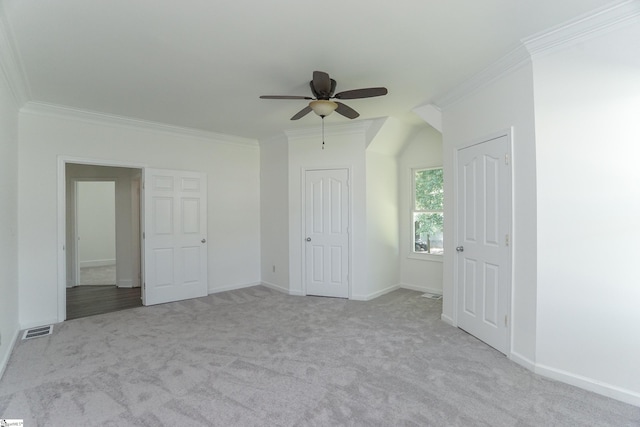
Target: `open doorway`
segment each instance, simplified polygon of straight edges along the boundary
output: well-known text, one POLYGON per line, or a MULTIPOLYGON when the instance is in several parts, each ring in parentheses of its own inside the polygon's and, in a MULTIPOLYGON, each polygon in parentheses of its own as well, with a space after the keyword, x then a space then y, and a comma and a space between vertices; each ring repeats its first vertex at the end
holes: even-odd
POLYGON ((68 163, 65 167, 66 201, 66 267, 67 272, 66 301, 66 320, 141 306, 140 195, 141 169, 68 163))
POLYGON ((75 263, 78 270, 76 286, 96 286, 117 285, 116 278, 116 261, 115 180, 75 180, 76 205, 75 216, 76 236, 75 240, 76 248, 76 258, 75 263))

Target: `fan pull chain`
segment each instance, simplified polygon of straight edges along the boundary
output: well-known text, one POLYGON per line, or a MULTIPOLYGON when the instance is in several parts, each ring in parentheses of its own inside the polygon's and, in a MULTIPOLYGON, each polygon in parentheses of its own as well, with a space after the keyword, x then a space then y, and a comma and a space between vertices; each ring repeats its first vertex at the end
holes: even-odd
POLYGON ((322 122, 322 150, 324 150, 325 143, 324 139, 324 116, 321 116, 322 122))

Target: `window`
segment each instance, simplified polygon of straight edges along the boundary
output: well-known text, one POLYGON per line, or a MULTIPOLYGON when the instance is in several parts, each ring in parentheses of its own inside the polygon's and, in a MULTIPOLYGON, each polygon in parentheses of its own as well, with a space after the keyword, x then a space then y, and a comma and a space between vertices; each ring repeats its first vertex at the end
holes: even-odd
POLYGON ((413 188, 412 227, 414 242, 413 253, 422 254, 443 255, 443 168, 432 168, 430 169, 413 169, 413 188))

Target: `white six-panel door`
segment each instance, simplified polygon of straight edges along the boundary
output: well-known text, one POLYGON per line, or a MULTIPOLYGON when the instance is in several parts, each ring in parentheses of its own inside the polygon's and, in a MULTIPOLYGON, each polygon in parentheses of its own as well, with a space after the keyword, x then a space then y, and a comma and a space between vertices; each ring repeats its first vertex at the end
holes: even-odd
POLYGON ((349 208, 348 169, 333 169, 329 170, 308 170, 305 174, 305 284, 307 295, 349 298, 349 284, 348 280, 349 266, 349 236, 348 232, 349 208))
POLYGON ((198 297, 206 296, 208 288, 207 277, 207 186, 206 175, 202 173, 145 168, 144 173, 144 267, 143 304, 150 305, 198 297))
POLYGON ((509 158, 509 136, 503 136, 459 150, 457 164, 457 274, 457 318, 458 326, 498 350, 506 354, 508 350, 508 316, 511 274, 510 241, 511 215, 511 170, 509 158))

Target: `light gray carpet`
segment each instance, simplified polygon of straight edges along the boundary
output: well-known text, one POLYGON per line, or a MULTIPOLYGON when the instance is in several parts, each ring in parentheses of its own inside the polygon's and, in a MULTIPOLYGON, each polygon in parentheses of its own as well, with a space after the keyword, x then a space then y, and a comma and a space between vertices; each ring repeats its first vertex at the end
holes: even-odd
POLYGON ((420 292, 399 290, 366 303, 328 298, 287 296, 260 286, 187 301, 135 309, 69 321, 55 327, 53 336, 18 342, 0 385, 0 418, 23 418, 27 426, 329 426, 342 425, 365 426, 640 426, 640 408, 534 375, 467 334, 440 321, 441 302, 422 297, 420 292))

